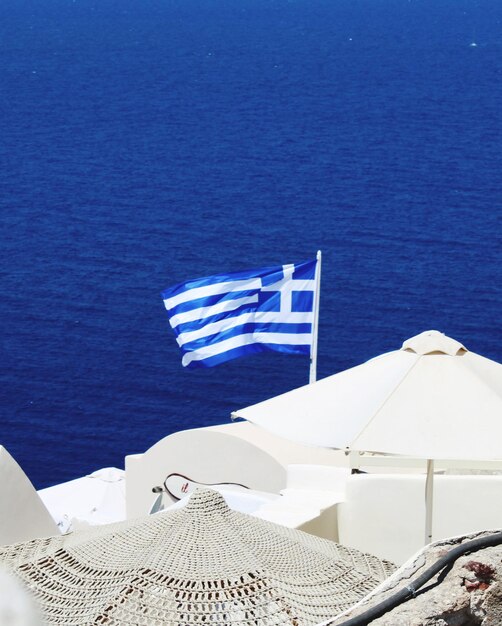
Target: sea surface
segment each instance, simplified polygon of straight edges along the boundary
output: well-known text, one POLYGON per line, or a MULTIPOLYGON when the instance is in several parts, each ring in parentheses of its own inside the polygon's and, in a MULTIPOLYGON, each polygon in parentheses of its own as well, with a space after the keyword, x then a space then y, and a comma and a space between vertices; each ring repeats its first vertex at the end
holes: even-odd
POLYGON ((159 292, 188 278, 310 259, 321 249, 323 261, 319 340, 319 377, 324 377, 401 346, 403 340, 424 330, 437 328, 491 359, 502 361, 502 1, 493 0, 2 0, 0 7, 0 153, 1 287, 0 439, 39 489, 108 466, 123 466, 124 455, 143 451, 162 437, 180 429, 229 422, 231 411, 307 383, 309 366, 306 357, 262 354, 205 370, 185 370, 159 292))

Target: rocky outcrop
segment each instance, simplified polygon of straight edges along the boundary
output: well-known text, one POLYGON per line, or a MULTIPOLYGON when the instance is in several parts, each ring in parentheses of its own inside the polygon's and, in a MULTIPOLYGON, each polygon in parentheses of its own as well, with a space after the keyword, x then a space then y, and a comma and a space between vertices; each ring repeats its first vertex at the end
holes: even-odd
MULTIPOLYGON (((452 564, 429 581, 410 599, 370 622, 365 622, 374 626, 502 626, 502 545, 485 548, 460 557, 452 564)), ((349 619, 362 613, 405 588, 428 568, 444 556, 453 548, 479 537, 487 536, 492 533, 479 533, 469 536, 436 543, 428 547, 400 569, 387 581, 350 611, 337 618, 331 625, 340 626, 349 619)))

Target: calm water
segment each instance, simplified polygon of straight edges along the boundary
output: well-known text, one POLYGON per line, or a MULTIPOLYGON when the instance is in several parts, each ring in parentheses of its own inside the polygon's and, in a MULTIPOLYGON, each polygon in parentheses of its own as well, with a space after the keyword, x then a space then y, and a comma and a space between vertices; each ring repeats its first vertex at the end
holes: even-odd
POLYGON ((156 0, 2 0, 0 7, 0 190, 2 262, 0 268, 1 372, 1 439, 38 487, 70 479, 103 466, 122 465, 124 454, 143 451, 163 436, 179 429, 229 421, 230 411, 308 382, 308 360, 265 353, 208 370, 184 371, 159 293, 163 288, 192 277, 313 258, 318 247, 323 250, 319 364, 321 378, 401 345, 403 339, 430 328, 440 329, 476 351, 502 362, 501 304, 502 198, 502 3, 498 0, 156 0))

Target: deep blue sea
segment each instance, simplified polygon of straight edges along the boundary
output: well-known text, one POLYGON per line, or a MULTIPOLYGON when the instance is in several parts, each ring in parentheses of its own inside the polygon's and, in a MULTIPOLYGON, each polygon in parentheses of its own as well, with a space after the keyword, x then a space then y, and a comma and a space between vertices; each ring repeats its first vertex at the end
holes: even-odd
POLYGON ((323 253, 319 343, 319 377, 324 377, 400 346, 403 340, 431 327, 442 331, 488 357, 502 362, 502 1, 487 0, 2 0, 0 7, 0 129, 1 289, 0 439, 39 488, 73 478, 105 466, 122 466, 125 454, 141 452, 162 437, 179 429, 228 422, 230 412, 308 382, 307 358, 266 353, 206 370, 185 370, 159 294, 163 288, 193 277, 311 259, 319 248, 323 253))

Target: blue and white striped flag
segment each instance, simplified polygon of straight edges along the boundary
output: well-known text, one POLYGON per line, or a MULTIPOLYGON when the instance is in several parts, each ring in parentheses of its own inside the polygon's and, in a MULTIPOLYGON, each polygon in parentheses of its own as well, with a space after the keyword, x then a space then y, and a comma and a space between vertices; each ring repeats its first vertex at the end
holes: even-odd
POLYGON ((185 367, 211 367, 235 358, 249 354, 269 350, 292 354, 310 354, 313 334, 316 281, 316 260, 301 263, 258 269, 191 280, 166 289, 162 294, 171 325, 183 354, 182 363, 185 367))

